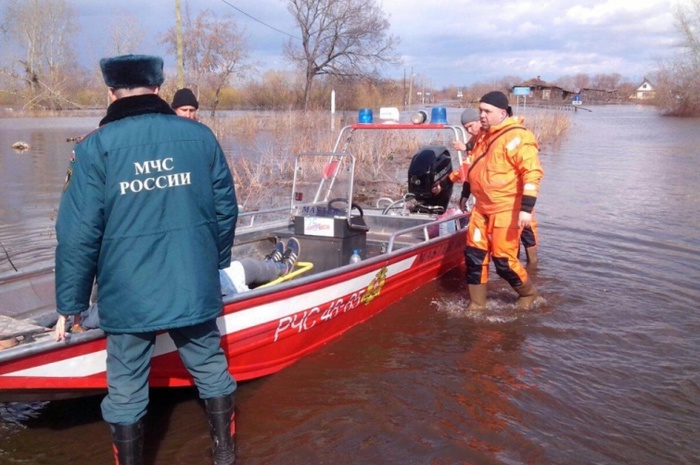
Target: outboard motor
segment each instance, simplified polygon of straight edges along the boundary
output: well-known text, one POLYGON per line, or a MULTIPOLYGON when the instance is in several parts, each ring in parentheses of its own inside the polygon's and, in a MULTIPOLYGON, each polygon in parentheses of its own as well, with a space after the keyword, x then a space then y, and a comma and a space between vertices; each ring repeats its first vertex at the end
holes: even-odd
POLYGON ((419 152, 414 155, 410 164, 408 174, 408 192, 414 195, 418 204, 415 211, 434 213, 443 213, 447 209, 453 190, 453 185, 448 176, 452 170, 451 156, 447 148, 443 146, 432 145, 423 147, 419 152), (441 183, 442 189, 440 193, 436 195, 432 193, 432 188, 436 183, 441 183))

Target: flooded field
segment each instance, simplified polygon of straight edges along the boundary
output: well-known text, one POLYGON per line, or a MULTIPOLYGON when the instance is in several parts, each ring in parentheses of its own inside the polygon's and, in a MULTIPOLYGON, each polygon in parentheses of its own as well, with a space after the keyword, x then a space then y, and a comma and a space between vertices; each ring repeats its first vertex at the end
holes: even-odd
MULTIPOLYGON (((568 138, 559 146, 545 149, 540 156, 546 174, 536 209, 541 231, 540 266, 534 278, 542 294, 536 309, 526 314, 513 309, 514 292, 494 275, 490 287, 489 310, 478 314, 466 314, 467 292, 461 273, 452 272, 279 374, 239 385, 237 419, 238 465, 345 464, 382 465, 429 464, 633 464, 637 465, 696 464, 700 461, 699 423, 700 413, 700 290, 700 233, 700 141, 699 120, 663 118, 647 107, 609 106, 570 114, 573 124, 568 138)), ((91 130, 100 118, 62 118, 39 122, 23 119, 0 120, 0 240, 17 267, 28 268, 53 259, 53 223, 71 147, 65 139, 91 130), (21 155, 8 147, 17 140, 27 140, 34 149, 21 155)), ((0 405, 0 464, 72 465, 111 463, 109 431, 99 415, 100 396, 86 399, 45 403, 0 405)), ((154 390, 147 425, 148 464, 206 464, 209 444, 205 415, 193 389, 170 391, 154 390)), ((0 249, 0 273, 13 270, 0 249)))

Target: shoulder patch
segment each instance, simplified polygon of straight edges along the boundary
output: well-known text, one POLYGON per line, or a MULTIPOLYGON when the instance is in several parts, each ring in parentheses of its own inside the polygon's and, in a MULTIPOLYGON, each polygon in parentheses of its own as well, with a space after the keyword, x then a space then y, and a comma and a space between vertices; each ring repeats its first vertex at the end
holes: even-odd
POLYGON ((511 151, 518 147, 519 146, 521 142, 521 138, 519 136, 515 136, 506 146, 507 150, 511 151))

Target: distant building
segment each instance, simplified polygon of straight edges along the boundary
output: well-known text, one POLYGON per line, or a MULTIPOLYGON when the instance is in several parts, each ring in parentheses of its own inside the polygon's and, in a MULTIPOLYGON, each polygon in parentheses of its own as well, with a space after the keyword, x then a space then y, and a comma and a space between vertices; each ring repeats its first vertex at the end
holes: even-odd
POLYGON ((591 103, 608 103, 618 101, 617 90, 613 90, 586 88, 579 89, 578 91, 565 89, 555 84, 549 83, 536 76, 538 78, 530 79, 514 87, 530 87, 530 97, 533 101, 552 105, 571 104, 575 98, 578 102, 591 103))
POLYGON ((583 88, 579 91, 582 98, 589 103, 596 103, 600 104, 605 103, 619 103, 619 97, 618 99, 617 89, 601 89, 587 88, 583 88))
POLYGON ((634 95, 630 97, 638 100, 644 100, 653 99, 655 96, 655 89, 653 85, 649 81, 645 76, 643 81, 637 88, 634 95))
POLYGON ((549 83, 541 79, 538 75, 537 78, 531 79, 517 85, 516 87, 530 87, 530 94, 529 98, 539 101, 547 102, 555 104, 560 104, 567 100, 571 101, 571 97, 574 93, 566 90, 554 84, 549 83))

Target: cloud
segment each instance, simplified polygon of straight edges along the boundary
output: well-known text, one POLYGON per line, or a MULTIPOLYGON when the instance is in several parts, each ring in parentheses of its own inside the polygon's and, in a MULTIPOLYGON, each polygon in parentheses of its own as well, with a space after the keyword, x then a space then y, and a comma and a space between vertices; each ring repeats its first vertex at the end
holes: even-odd
POLYGON ((486 2, 473 0, 453 1, 384 0, 383 6, 391 15, 393 33, 403 38, 402 53, 407 67, 413 68, 414 72, 429 74, 438 85, 461 85, 511 75, 529 78, 540 75, 550 81, 568 74, 620 73, 634 81, 654 69, 658 60, 671 54, 674 32, 669 0, 642 0, 632 3, 625 0, 544 0, 540 2, 486 2))
MULTIPOLYGON (((674 54, 678 37, 673 25, 672 3, 667 0, 551 0, 530 1, 514 0, 506 2, 475 0, 376 0, 389 17, 392 34, 400 38, 399 54, 403 57, 403 65, 385 70, 387 77, 398 78, 411 71, 430 80, 434 86, 465 85, 499 79, 504 76, 520 76, 526 79, 540 75, 544 79, 552 81, 563 75, 577 74, 618 73, 634 81, 653 71, 659 61, 674 54)), ((79 51, 82 63, 91 66, 111 52, 110 32, 125 10, 141 18, 148 33, 142 52, 163 55, 167 66, 173 66, 174 57, 168 55, 160 40, 165 31, 175 25, 175 7, 172 1, 112 0, 67 0, 76 13, 81 29, 79 51)), ((247 37, 251 57, 263 72, 268 69, 284 70, 291 68, 282 55, 283 45, 299 33, 288 11, 286 0, 181 0, 182 8, 195 15, 206 8, 218 16, 229 16, 237 22, 247 37)))

